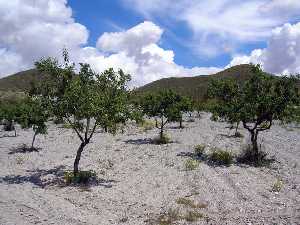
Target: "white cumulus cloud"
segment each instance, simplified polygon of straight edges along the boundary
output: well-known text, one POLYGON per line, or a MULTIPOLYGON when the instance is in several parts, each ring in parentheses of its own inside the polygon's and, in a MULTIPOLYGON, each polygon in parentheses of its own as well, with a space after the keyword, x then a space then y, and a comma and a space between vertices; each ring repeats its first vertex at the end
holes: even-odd
POLYGON ((294 24, 294 25, 287 23, 280 27, 275 28, 271 33, 271 37, 268 41, 267 47, 263 49, 256 49, 252 51, 250 55, 243 55, 234 57, 229 65, 230 66, 236 65, 244 63, 260 63, 267 72, 278 74, 292 74, 300 72, 300 23, 294 24))
POLYGON ((116 69, 121 68, 133 76, 132 86, 142 85, 146 83, 163 77, 174 76, 188 76, 213 73, 219 71, 219 68, 211 67, 198 67, 190 69, 176 64, 174 61, 174 52, 171 50, 166 50, 160 47, 159 43, 163 34, 163 29, 150 21, 146 21, 124 31, 115 33, 105 33, 99 37, 98 41, 96 46, 87 46, 87 41, 89 36, 89 32, 85 26, 76 22, 72 16, 72 10, 67 4, 67 0, 8 0, 0 0, 0 58, 0 77, 33 67, 34 62, 38 60, 42 57, 60 57, 63 47, 67 48, 70 52, 71 59, 75 62, 83 62, 90 63, 94 69, 100 72, 107 68, 112 67, 116 69))
POLYGON ((179 1, 167 0, 162 1, 154 0, 123 0, 125 6, 129 6, 139 12, 147 18, 161 18, 165 19, 167 24, 173 24, 168 21, 179 22, 184 22, 190 29, 192 33, 190 40, 191 44, 191 49, 202 56, 212 57, 226 53, 236 53, 236 47, 242 44, 251 42, 264 41, 268 40, 273 29, 300 16, 300 0, 177 0, 179 1))

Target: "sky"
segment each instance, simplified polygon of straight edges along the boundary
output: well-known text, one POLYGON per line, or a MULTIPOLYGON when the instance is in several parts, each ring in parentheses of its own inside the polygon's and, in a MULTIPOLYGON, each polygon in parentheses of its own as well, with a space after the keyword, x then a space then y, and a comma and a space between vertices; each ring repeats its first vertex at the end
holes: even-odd
POLYGON ((0 78, 5 76, 34 67, 34 62, 44 57, 54 57, 61 59, 62 48, 67 48, 72 61, 89 63, 95 71, 100 72, 108 68, 123 69, 132 76, 131 87, 139 86, 161 78, 212 74, 232 66, 247 63, 261 64, 265 71, 280 75, 300 73, 300 0, 294 0, 163 0, 25 0, 0 0, 0 78))

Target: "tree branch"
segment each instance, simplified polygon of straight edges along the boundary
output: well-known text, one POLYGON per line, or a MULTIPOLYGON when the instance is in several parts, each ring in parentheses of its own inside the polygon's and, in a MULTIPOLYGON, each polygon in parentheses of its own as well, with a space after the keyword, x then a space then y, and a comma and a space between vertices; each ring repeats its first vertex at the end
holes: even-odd
POLYGON ((97 122, 95 122, 94 126, 90 135, 88 139, 86 140, 89 142, 93 135, 97 126, 97 122))
POLYGON ((84 138, 81 136, 79 132, 69 118, 67 118, 67 121, 72 125, 74 126, 72 126, 73 130, 75 130, 76 133, 81 141, 84 142, 84 138))

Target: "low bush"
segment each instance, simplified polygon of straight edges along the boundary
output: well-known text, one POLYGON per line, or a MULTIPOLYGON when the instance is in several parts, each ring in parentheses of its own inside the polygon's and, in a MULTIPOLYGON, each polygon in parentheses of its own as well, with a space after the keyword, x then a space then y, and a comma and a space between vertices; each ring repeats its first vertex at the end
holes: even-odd
POLYGON ((224 165, 228 166, 233 163, 233 158, 234 158, 232 153, 216 148, 214 148, 211 153, 210 158, 211 161, 220 165, 224 165))
POLYGON ((211 120, 216 122, 216 120, 217 122, 219 118, 217 114, 213 113, 211 116, 210 120, 211 118, 211 120))
POLYGON ((242 134, 239 132, 235 132, 234 137, 239 138, 245 137, 242 135, 244 134, 242 134))
POLYGON ((188 170, 195 170, 199 165, 199 161, 194 159, 188 159, 185 163, 185 169, 188 170))
POLYGON ((273 159, 267 159, 267 153, 261 150, 261 146, 257 154, 255 151, 253 151, 252 145, 248 144, 250 145, 244 145, 246 146, 242 147, 242 151, 240 155, 238 156, 237 160, 239 163, 252 164, 250 165, 260 166, 267 165, 274 161, 273 159))
POLYGON ((73 171, 66 171, 64 174, 64 179, 67 185, 68 184, 88 184, 88 182, 89 182, 96 179, 97 177, 95 172, 91 170, 89 171, 79 171, 77 175, 75 177, 73 171))
POLYGON ((272 192, 280 192, 282 189, 284 185, 282 180, 281 179, 277 179, 275 183, 273 184, 272 188, 272 192))
POLYGON ((53 119, 53 123, 57 125, 61 124, 65 123, 64 122, 63 118, 60 118, 56 117, 53 119))
POLYGON ((194 148, 194 152, 196 156, 200 157, 204 155, 204 153, 206 146, 203 144, 198 144, 200 145, 196 145, 194 148))
POLYGON ((151 129, 155 128, 155 121, 146 119, 146 120, 141 121, 143 122, 138 123, 138 126, 144 130, 145 131, 151 130, 151 129))
POLYGON ((158 137, 153 140, 154 144, 160 145, 169 143, 171 142, 171 138, 167 135, 165 133, 162 137, 158 137))
POLYGON ((175 223, 177 221, 181 219, 180 213, 178 209, 174 209, 170 208, 166 213, 162 214, 158 217, 157 221, 156 222, 155 220, 156 224, 161 225, 171 225, 175 223))
POLYGON ((197 209, 202 209, 207 207, 207 204, 201 203, 195 203, 194 201, 187 198, 184 198, 183 197, 176 199, 176 201, 175 202, 180 205, 183 205, 190 208, 197 209))
POLYGON ((184 219, 188 222, 195 222, 199 220, 199 219, 204 217, 202 213, 195 211, 189 211, 183 216, 183 220, 184 219))

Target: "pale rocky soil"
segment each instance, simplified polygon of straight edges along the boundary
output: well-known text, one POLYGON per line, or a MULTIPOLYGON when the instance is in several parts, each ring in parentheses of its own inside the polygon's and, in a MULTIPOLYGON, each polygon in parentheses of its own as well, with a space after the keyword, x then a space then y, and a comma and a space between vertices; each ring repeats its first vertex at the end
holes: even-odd
MULTIPOLYGON (((224 123, 210 121, 207 113, 192 123, 185 123, 186 129, 174 129, 175 124, 170 124, 167 130, 174 143, 159 146, 150 144, 149 140, 157 135, 157 129, 144 132, 130 125, 123 134, 112 135, 100 133, 96 134, 91 144, 87 146, 80 163, 80 167, 85 170, 96 170, 99 181, 87 188, 70 186, 65 186, 62 182, 63 172, 72 168, 75 152, 79 144, 76 134, 70 130, 51 125, 47 136, 38 136, 35 144, 41 148, 39 152, 21 153, 13 153, 12 149, 24 143, 31 143, 32 131, 18 131, 18 137, 2 137, 8 133, 0 132, 0 190, 0 225, 55 224, 71 225, 148 224, 159 224, 155 220, 161 214, 171 211, 181 213, 190 210, 195 210, 202 213, 204 217, 195 222, 188 222, 182 219, 172 224, 281 224, 296 225, 300 223, 300 129, 296 127, 274 125, 270 131, 262 133, 264 149, 277 160, 270 167, 257 167, 235 164, 228 167, 214 167, 202 161, 196 170, 185 171, 185 161, 189 158, 187 153, 192 152, 195 145, 203 143, 237 153, 247 138, 236 138, 228 137, 229 131, 224 123), (207 206, 203 209, 190 209, 186 206, 178 205, 175 200, 182 197, 207 206), (277 179, 282 180, 283 188, 278 192, 273 192, 272 188, 277 179)), ((240 129, 242 133, 247 136, 246 130, 240 129)))

